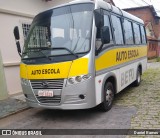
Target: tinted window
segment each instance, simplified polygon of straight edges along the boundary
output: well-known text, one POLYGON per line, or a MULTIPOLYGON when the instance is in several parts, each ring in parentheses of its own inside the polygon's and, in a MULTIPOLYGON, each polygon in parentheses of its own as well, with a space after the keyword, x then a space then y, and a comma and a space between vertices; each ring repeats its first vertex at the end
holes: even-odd
POLYGON ((123 37, 122 30, 121 21, 119 17, 112 15, 111 15, 113 26, 114 33, 115 39, 115 43, 119 45, 119 44, 123 44, 123 37))
MULTIPOLYGON (((108 15, 104 15, 104 26, 108 26, 109 27, 110 35, 110 43, 108 44, 106 44, 102 47, 104 48, 109 45, 112 44, 113 44, 113 39, 112 35, 111 26, 110 22, 109 17, 108 15)), ((100 28, 97 28, 97 34, 96 47, 98 49, 100 47, 102 43, 101 42, 101 38, 100 40, 101 36, 100 28)))
POLYGON ((110 42, 113 43, 113 41, 111 29, 109 17, 108 15, 104 15, 104 26, 108 26, 110 31, 110 42))
POLYGON ((140 26, 141 30, 141 35, 142 43, 145 44, 146 42, 146 38, 145 31, 143 26, 140 26))
POLYGON ((124 26, 125 42, 127 44, 133 44, 134 43, 133 40, 133 36, 132 25, 130 21, 126 20, 125 19, 123 24, 124 26))
POLYGON ((140 34, 139 25, 135 23, 133 23, 134 34, 135 40, 135 44, 140 44, 141 42, 140 34))

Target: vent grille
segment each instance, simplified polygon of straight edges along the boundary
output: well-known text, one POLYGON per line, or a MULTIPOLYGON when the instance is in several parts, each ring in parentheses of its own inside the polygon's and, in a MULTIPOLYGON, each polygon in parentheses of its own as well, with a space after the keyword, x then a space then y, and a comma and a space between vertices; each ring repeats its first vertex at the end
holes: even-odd
POLYGON ((33 89, 62 89, 63 87, 64 79, 58 79, 56 80, 31 80, 31 84, 33 89))
POLYGON ((52 97, 41 97, 36 95, 37 99, 40 103, 47 103, 52 104, 50 103, 59 104, 61 101, 61 96, 59 95, 56 96, 56 95, 52 97))

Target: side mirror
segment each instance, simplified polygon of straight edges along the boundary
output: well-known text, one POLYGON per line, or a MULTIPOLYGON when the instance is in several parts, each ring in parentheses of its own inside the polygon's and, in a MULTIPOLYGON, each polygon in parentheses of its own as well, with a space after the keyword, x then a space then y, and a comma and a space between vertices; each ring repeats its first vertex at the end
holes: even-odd
POLYGON ((21 54, 21 49, 19 41, 20 38, 18 26, 17 25, 14 29, 13 34, 14 32, 14 36, 16 40, 16 42, 17 50, 21 58, 22 55, 21 54))
POLYGON ((18 26, 15 26, 14 31, 14 36, 16 40, 19 40, 20 38, 18 26))
POLYGON ((104 19, 103 14, 101 9, 98 9, 94 10, 95 24, 97 28, 102 28, 100 27, 104 26, 104 19))
POLYGON ((101 38, 102 44, 106 44, 110 43, 110 34, 109 27, 107 26, 103 26, 101 30, 101 38))
POLYGON ((17 46, 17 50, 21 57, 21 49, 19 41, 17 41, 16 44, 17 46))

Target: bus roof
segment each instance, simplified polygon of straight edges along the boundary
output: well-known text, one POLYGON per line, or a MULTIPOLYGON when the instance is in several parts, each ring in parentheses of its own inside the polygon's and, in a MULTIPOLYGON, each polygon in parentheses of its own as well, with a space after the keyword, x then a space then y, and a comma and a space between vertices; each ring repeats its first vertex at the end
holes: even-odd
POLYGON ((67 3, 55 6, 50 8, 50 9, 43 11, 43 12, 57 8, 58 8, 70 5, 76 4, 89 3, 93 3, 94 5, 94 0, 75 0, 71 1, 67 3))
POLYGON ((119 8, 109 4, 109 3, 106 2, 102 0, 96 0, 97 2, 96 1, 97 7, 98 8, 102 8, 117 14, 119 15, 130 19, 133 20, 142 24, 144 23, 143 20, 135 16, 124 11, 119 8))
MULTIPOLYGON (((112 5, 102 0, 74 0, 66 4, 62 4, 51 8, 49 10, 65 6, 74 4, 87 3, 95 3, 95 5, 96 9, 101 8, 102 8, 117 14, 119 15, 135 21, 142 24, 144 23, 143 20, 135 16, 124 11, 119 8, 112 5)), ((48 11, 47 9, 46 11, 48 11)))

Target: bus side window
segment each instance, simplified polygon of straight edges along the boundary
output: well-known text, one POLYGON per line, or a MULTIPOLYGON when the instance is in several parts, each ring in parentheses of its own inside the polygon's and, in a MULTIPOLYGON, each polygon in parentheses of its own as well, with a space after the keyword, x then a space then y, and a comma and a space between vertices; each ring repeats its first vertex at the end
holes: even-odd
MULTIPOLYGON (((104 17, 104 26, 108 26, 109 27, 110 35, 110 43, 108 44, 106 44, 102 47, 105 48, 110 45, 113 44, 113 41, 111 29, 111 24, 110 23, 109 16, 105 14, 104 17)), ((98 49, 100 47, 101 43, 101 35, 100 28, 97 28, 96 41, 96 48, 98 49)))
POLYGON ((141 34, 142 44, 146 44, 146 38, 145 31, 143 26, 140 26, 141 32, 141 34))
POLYGON ((122 29, 121 20, 119 17, 112 15, 111 15, 113 27, 114 32, 115 42, 116 45, 120 45, 124 44, 123 37, 122 29))
POLYGON ((132 25, 131 22, 125 19, 123 25, 124 25, 124 29, 125 41, 126 44, 134 44, 133 37, 132 25))
POLYGON ((133 23, 134 36, 135 40, 135 44, 141 44, 140 32, 139 25, 135 23, 133 23))
POLYGON ((112 35, 111 26, 110 22, 109 17, 108 15, 104 15, 104 26, 108 26, 109 27, 110 35, 110 44, 113 44, 113 39, 112 35))

